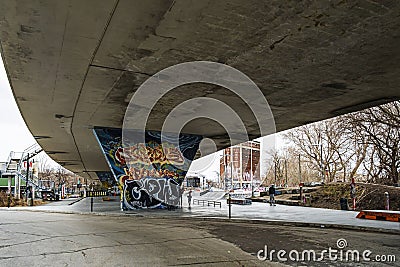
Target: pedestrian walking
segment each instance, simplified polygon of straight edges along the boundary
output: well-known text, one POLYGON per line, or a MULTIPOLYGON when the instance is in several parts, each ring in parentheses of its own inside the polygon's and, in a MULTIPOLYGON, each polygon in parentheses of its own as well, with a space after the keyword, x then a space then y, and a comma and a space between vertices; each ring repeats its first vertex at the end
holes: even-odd
POLYGON ((188 199, 189 209, 191 209, 191 205, 192 195, 192 191, 189 191, 187 197, 188 199))
POLYGON ((270 204, 270 206, 276 206, 275 203, 275 193, 276 193, 275 189, 275 185, 273 183, 269 188, 270 204))

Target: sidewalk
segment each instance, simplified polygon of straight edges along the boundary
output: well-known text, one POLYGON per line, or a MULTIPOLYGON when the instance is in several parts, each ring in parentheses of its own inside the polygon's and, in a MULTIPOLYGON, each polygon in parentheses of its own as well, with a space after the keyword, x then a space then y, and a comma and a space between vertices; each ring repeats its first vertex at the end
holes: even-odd
MULTIPOLYGON (((232 219, 238 220, 257 221, 269 221, 279 223, 295 223, 317 227, 330 227, 341 228, 341 226, 351 229, 362 230, 387 231, 400 233, 400 223, 394 222, 359 219, 355 218, 358 212, 294 206, 287 206, 283 205, 271 206, 265 203, 253 202, 253 205, 232 205, 232 219)), ((193 205, 189 211, 187 201, 183 203, 184 207, 173 211, 163 210, 158 209, 152 210, 136 210, 124 212, 120 211, 120 206, 119 197, 111 197, 111 201, 105 201, 100 197, 94 198, 93 210, 95 214, 126 215, 134 215, 154 217, 209 218, 209 220, 216 219, 227 219, 228 215, 228 206, 225 200, 221 200, 222 207, 212 207, 193 205)), ((50 203, 45 205, 32 207, 11 208, 11 210, 20 210, 41 211, 71 213, 90 213, 90 198, 86 198, 69 206, 72 201, 66 200, 50 203)))

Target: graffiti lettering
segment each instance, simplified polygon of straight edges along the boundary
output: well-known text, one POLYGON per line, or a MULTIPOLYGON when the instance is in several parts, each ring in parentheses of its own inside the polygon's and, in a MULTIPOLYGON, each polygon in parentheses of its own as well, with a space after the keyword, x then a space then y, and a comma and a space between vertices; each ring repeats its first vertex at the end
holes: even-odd
POLYGON ((175 147, 168 143, 158 144, 151 148, 151 142, 149 145, 139 144, 132 146, 123 148, 123 154, 118 148, 117 152, 116 157, 121 162, 126 162, 130 165, 135 164, 161 164, 184 165, 185 161, 183 156, 179 149, 175 147))
POLYGON ((146 208, 153 208, 157 207, 161 205, 161 202, 156 199, 151 197, 146 191, 146 190, 141 187, 141 185, 140 181, 130 180, 126 180, 125 182, 124 199, 123 199, 125 206, 131 209, 146 208))
POLYGON ((153 178, 149 177, 149 178, 140 179, 139 183, 142 189, 146 191, 148 195, 160 201, 169 205, 177 206, 179 204, 180 196, 180 187, 177 182, 172 179, 166 178, 153 178))
MULTIPOLYGON (((95 127, 94 132, 108 162, 116 183, 119 185, 122 191, 121 200, 124 209, 153 208, 164 206, 178 206, 181 194, 180 186, 195 155, 202 137, 197 135, 187 135, 183 134, 179 135, 180 140, 178 146, 166 141, 162 141, 164 137, 168 137, 168 134, 154 131, 145 131, 146 143, 131 143, 122 149, 122 133, 121 129, 111 128, 103 128, 95 127)), ((140 135, 143 133, 132 130, 132 135, 136 134, 140 135)))

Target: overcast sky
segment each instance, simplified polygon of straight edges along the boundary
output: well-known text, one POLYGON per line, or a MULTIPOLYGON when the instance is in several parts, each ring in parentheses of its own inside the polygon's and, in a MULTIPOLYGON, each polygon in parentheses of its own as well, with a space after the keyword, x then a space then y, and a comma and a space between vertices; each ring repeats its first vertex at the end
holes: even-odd
POLYGON ((6 161, 11 150, 12 151, 21 152, 31 145, 35 143, 35 140, 27 128, 24 121, 21 116, 10 87, 1 56, 0 58, 1 62, 0 67, 0 112, 1 116, 0 123, 0 162, 6 161))

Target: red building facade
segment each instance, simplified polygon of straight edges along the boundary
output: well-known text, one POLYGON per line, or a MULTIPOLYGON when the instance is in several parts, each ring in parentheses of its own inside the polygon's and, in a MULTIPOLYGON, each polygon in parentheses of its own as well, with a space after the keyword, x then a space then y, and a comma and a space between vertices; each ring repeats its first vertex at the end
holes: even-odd
POLYGON ((224 185, 225 189, 247 189, 251 190, 252 186, 259 186, 260 182, 260 143, 257 141, 250 141, 224 149, 223 154, 220 160, 220 182, 224 185))

